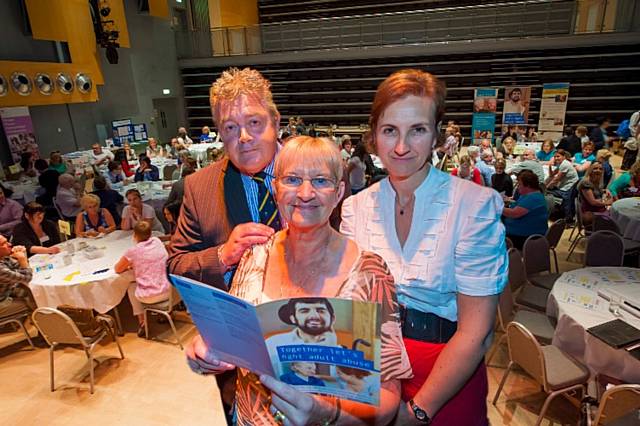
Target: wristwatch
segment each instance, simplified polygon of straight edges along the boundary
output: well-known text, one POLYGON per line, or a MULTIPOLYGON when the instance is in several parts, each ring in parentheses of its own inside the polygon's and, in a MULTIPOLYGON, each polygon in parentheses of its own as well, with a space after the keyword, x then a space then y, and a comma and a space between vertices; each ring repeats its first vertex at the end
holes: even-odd
POLYGON ((422 423, 427 424, 427 425, 431 424, 431 420, 427 413, 415 403, 413 399, 411 399, 408 403, 410 407, 413 412, 416 419, 422 423))

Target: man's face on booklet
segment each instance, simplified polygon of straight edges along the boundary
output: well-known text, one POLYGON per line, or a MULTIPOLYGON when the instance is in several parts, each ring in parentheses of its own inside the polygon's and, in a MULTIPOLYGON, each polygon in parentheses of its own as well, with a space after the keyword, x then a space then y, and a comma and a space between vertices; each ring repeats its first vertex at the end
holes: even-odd
POLYGON ((295 308, 295 312, 292 319, 299 329, 305 333, 312 335, 319 335, 331 330, 333 321, 333 319, 327 307, 324 303, 296 303, 295 308))

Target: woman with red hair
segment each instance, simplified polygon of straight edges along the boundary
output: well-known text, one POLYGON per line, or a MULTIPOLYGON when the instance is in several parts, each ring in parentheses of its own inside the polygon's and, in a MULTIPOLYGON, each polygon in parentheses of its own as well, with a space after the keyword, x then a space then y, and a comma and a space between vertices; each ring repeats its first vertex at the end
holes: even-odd
POLYGON ((498 192, 463 179, 455 178, 431 166, 430 158, 438 136, 443 115, 446 92, 444 84, 433 75, 417 70, 402 70, 393 74, 380 84, 376 93, 369 122, 371 131, 365 138, 372 152, 379 156, 389 174, 387 178, 346 200, 343 206, 341 231, 365 249, 379 254, 387 263, 396 281, 401 312, 403 337, 415 377, 402 382, 402 399, 396 421, 396 425, 427 424, 453 426, 488 425, 486 406, 487 382, 484 355, 490 346, 498 297, 507 281, 507 259, 504 227, 500 220, 503 204, 498 192))

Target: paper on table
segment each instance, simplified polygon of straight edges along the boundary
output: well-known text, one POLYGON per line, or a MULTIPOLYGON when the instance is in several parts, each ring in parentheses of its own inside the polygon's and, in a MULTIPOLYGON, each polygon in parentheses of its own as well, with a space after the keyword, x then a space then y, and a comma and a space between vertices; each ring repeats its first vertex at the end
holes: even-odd
POLYGON ((577 290, 569 289, 561 292, 559 296, 560 301, 581 307, 585 309, 600 312, 607 312, 608 308, 606 302, 603 298, 599 297, 597 292, 585 290, 577 290))

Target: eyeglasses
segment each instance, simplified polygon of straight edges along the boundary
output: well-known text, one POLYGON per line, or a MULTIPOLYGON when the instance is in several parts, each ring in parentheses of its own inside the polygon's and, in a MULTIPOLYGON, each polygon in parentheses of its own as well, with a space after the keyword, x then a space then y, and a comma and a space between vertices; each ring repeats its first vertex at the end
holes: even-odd
POLYGON ((278 178, 279 182, 285 186, 292 188, 297 188, 301 186, 305 180, 309 181, 314 189, 327 191, 328 190, 336 190, 336 182, 328 178, 324 177, 316 177, 309 179, 293 175, 281 176, 283 177, 278 178))

